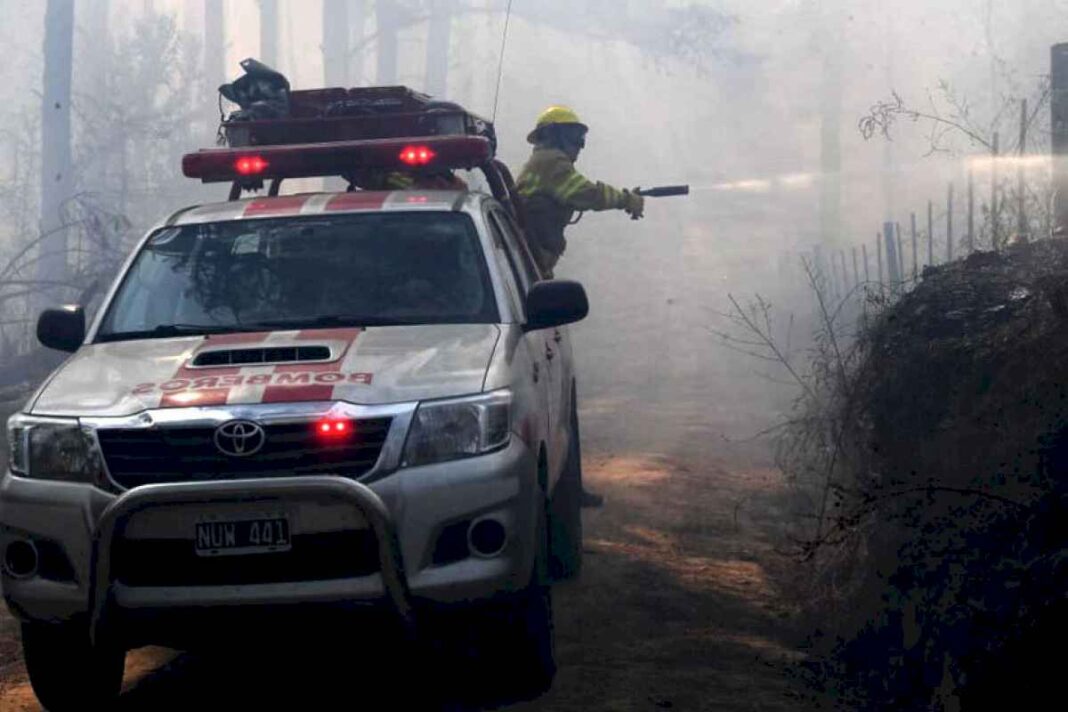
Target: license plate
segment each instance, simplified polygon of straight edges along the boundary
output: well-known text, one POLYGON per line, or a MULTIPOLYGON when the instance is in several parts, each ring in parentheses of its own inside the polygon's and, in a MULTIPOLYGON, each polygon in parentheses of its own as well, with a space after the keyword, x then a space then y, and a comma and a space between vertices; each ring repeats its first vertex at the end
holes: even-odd
POLYGON ((195 547, 197 555, 208 556, 279 552, 289 550, 291 546, 288 518, 282 517, 239 520, 208 521, 195 523, 195 547))

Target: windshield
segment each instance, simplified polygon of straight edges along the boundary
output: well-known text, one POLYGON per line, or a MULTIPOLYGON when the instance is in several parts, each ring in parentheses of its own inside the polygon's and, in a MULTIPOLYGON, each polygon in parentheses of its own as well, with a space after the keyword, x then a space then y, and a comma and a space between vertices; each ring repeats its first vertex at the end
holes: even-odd
POLYGON ((307 326, 460 323, 496 323, 499 319, 484 256, 472 221, 462 213, 428 212, 247 220, 164 228, 150 237, 122 283, 96 337, 103 340, 264 328, 301 328, 307 326))

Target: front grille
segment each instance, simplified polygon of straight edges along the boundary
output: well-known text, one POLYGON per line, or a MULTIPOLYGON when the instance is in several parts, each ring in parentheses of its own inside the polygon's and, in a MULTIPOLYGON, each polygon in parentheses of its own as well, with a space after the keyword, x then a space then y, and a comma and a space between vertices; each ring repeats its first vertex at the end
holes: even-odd
POLYGON ((371 529, 325 533, 293 535, 291 549, 284 552, 205 557, 195 554, 194 540, 152 539, 117 539, 113 547, 112 572, 115 579, 129 586, 186 586, 241 585, 338 579, 369 575, 380 569, 376 536, 371 529))
POLYGON ((127 489, 142 485, 170 482, 211 481, 246 478, 333 474, 356 478, 374 468, 387 436, 392 418, 354 420, 352 431, 347 437, 323 439, 316 434, 313 422, 263 425, 267 438, 261 450, 252 456, 234 457, 223 454, 214 446, 215 427, 156 427, 145 429, 101 429, 97 432, 106 463, 113 479, 127 489))

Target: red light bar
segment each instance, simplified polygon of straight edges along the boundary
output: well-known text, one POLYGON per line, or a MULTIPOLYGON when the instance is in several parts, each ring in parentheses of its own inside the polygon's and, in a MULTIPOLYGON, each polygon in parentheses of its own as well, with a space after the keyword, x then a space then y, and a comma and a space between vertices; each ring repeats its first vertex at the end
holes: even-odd
POLYGON ((474 169, 492 158, 491 141, 481 136, 451 135, 447 136, 419 138, 415 144, 412 138, 367 140, 309 144, 258 146, 251 155, 248 148, 205 149, 183 156, 182 165, 184 175, 205 182, 227 182, 252 177, 260 179, 338 176, 358 168, 372 168, 390 170, 408 170, 430 164, 445 169, 474 169), (414 163, 407 160, 405 156, 414 150, 414 163))
POLYGON ((235 170, 241 175, 245 176, 262 174, 270 164, 260 156, 255 156, 244 156, 237 158, 234 164, 235 170))
POLYGON ((428 164, 436 157, 436 153, 427 146, 409 146, 402 150, 399 157, 401 161, 409 165, 415 166, 428 164))

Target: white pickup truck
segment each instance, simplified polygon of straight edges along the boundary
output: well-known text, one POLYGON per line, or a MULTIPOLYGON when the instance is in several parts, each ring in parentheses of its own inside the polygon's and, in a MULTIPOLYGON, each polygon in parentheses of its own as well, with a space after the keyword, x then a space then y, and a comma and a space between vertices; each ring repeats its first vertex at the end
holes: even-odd
POLYGON ((586 316, 587 298, 579 283, 540 279, 511 212, 492 196, 475 191, 324 192, 240 199, 181 210, 147 235, 132 254, 90 325, 79 306, 48 310, 37 325, 41 342, 72 355, 7 424, 11 462, 0 483, 0 554, 4 600, 22 624, 25 659, 34 691, 49 710, 92 709, 118 694, 126 650, 151 643, 183 648, 228 639, 247 621, 276 621, 283 611, 375 609, 418 637, 422 613, 430 609, 481 613, 487 661, 526 689, 546 690, 555 672, 549 583, 576 574, 581 561, 580 466, 575 380, 567 325, 586 316))

